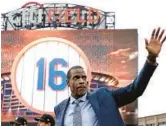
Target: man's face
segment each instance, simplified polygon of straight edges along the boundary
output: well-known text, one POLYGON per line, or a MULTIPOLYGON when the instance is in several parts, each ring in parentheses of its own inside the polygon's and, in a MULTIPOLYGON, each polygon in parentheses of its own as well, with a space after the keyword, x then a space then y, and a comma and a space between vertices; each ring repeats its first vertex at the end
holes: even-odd
POLYGON ((69 80, 67 82, 69 87, 70 87, 72 94, 73 97, 78 98, 82 96, 87 92, 88 88, 88 84, 87 77, 85 71, 81 68, 75 68, 77 69, 72 69, 70 74, 71 76, 69 80))
POLYGON ((14 123, 14 124, 11 125, 13 126, 22 126, 22 125, 14 123))
POLYGON ((38 126, 50 126, 49 122, 47 125, 45 122, 39 121, 38 124, 38 126))

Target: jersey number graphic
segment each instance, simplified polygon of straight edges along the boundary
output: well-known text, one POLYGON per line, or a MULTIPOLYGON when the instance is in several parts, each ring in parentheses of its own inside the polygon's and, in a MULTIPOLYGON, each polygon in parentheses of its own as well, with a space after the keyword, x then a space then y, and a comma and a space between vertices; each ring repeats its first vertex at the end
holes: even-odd
MULTIPOLYGON (((53 59, 53 60, 49 62, 49 66, 48 75, 49 75, 48 82, 49 86, 54 90, 63 90, 66 86, 66 75, 64 71, 61 71, 55 70, 55 68, 57 64, 61 64, 63 67, 67 67, 67 63, 64 59, 60 58, 57 58, 53 59), (59 84, 55 83, 57 82, 53 80, 57 79, 54 77, 61 77, 61 83, 59 84)), ((45 75, 46 72, 44 71, 48 70, 46 68, 45 60, 44 58, 40 58, 37 63, 38 69, 38 73, 37 86, 37 90, 42 90, 44 89, 45 75)))

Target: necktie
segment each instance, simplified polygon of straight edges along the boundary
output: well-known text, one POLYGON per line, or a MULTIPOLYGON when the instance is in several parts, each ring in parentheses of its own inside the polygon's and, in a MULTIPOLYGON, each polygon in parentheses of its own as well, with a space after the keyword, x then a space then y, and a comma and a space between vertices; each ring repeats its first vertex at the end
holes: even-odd
POLYGON ((82 126, 82 121, 81 112, 81 108, 79 104, 81 101, 79 100, 77 100, 74 102, 75 106, 73 116, 73 126, 82 126))

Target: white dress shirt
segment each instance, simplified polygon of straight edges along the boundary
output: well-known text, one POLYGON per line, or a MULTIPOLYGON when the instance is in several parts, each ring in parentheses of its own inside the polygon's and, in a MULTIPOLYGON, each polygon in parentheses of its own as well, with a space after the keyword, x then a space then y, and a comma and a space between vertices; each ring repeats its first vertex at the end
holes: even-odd
MULTIPOLYGON (((79 103, 79 104, 81 108, 82 126, 99 126, 99 124, 97 118, 91 105, 88 99, 87 98, 87 92, 85 95, 79 98, 79 100, 83 101, 79 103)), ((70 97, 70 101, 68 106, 66 112, 64 120, 64 126, 73 126, 73 116, 75 104, 72 103, 76 100, 76 99, 71 96, 70 97)))

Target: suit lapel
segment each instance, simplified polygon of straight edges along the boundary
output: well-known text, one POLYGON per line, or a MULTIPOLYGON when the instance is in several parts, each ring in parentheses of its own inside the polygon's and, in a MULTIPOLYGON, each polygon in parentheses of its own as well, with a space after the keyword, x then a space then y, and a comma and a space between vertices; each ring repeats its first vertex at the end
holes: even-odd
POLYGON ((70 99, 69 97, 65 103, 64 101, 64 103, 61 107, 62 115, 60 116, 60 120, 62 120, 60 126, 64 126, 64 119, 67 108, 69 104, 70 99))
POLYGON ((89 101, 95 113, 98 120, 99 121, 100 121, 100 117, 99 106, 97 96, 98 95, 92 94, 88 92, 87 98, 89 101))

